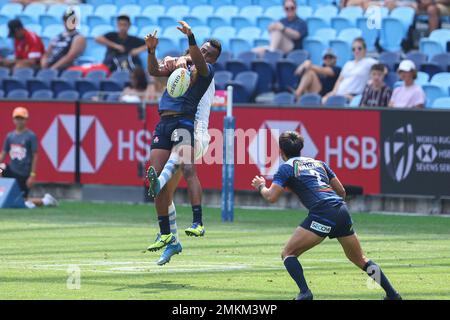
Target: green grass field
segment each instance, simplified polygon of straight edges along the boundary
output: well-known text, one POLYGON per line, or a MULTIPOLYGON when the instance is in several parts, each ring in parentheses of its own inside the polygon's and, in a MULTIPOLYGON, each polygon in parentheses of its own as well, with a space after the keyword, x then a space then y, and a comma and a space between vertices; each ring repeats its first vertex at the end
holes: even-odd
MULTIPOLYGON (((293 211, 237 210, 235 224, 220 223, 220 209, 204 209, 208 236, 201 239, 188 238, 182 233, 183 254, 173 258, 171 263, 163 267, 156 266, 157 253, 141 253, 154 238, 157 228, 153 207, 145 205, 65 203, 58 208, 29 211, 0 210, 0 299, 270 299, 291 299, 297 294, 297 288, 284 269, 280 256, 282 247, 305 213, 293 211), (67 288, 67 270, 70 265, 77 265, 81 271, 81 289, 72 291, 67 288)), ((415 217, 359 214, 353 214, 355 226, 367 255, 380 264, 405 299, 450 299, 450 219, 441 217, 415 217)), ((347 261, 337 241, 327 239, 323 244, 302 256, 301 260, 316 299, 382 299, 382 289, 368 289, 366 276, 347 261)), ((178 207, 178 225, 183 229, 189 224, 191 217, 189 207, 178 207)))

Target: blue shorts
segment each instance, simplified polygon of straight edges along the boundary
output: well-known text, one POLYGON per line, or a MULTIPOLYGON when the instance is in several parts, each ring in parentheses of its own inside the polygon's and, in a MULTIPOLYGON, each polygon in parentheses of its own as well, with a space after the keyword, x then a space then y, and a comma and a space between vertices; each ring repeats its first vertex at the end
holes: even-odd
POLYGON ((310 211, 306 219, 302 222, 300 226, 316 234, 321 237, 338 238, 349 236, 354 234, 353 226, 353 222, 347 207, 345 203, 341 205, 321 210, 310 211))
POLYGON ((151 149, 157 149, 172 150, 173 146, 186 144, 190 145, 194 148, 194 120, 182 115, 173 115, 169 116, 162 116, 154 131, 151 149))

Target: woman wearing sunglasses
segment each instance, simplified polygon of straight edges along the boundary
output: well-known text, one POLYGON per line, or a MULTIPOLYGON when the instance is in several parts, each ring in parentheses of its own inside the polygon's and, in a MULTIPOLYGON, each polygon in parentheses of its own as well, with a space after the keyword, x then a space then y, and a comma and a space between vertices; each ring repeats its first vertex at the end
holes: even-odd
POLYGON ((374 59, 366 56, 366 44, 363 38, 356 38, 352 44, 352 49, 354 60, 349 61, 345 64, 335 85, 332 91, 327 94, 323 99, 324 104, 330 96, 337 95, 341 95, 347 97, 348 100, 352 100, 354 96, 362 94, 365 87, 369 79, 371 67, 378 62, 374 59))

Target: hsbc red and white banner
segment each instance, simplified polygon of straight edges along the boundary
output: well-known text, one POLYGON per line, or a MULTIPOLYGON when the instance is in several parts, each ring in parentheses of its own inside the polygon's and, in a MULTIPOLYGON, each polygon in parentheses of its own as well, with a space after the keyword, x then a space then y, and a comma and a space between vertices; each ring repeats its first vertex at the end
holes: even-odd
POLYGON ((75 103, 69 103, 36 102, 28 101, 18 102, 12 101, 0 101, 0 137, 2 145, 7 133, 15 129, 12 119, 12 112, 17 106, 27 107, 30 117, 28 123, 28 127, 36 133, 39 142, 38 153, 37 182, 66 183, 75 183, 76 126, 75 103))

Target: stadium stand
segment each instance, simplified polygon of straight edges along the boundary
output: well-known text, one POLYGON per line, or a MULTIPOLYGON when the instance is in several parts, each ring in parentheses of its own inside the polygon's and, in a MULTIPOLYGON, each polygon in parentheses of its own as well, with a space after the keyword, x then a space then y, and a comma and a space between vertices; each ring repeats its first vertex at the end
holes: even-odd
MULTIPOLYGON (((284 57, 280 52, 268 52, 261 58, 253 56, 249 53, 254 47, 270 43, 267 30, 268 25, 284 16, 283 8, 278 0, 132 0, 109 0, 105 1, 89 0, 76 7, 81 23, 80 32, 87 37, 88 44, 83 56, 78 59, 77 63, 100 63, 103 59, 105 49, 95 43, 94 37, 114 29, 116 14, 127 12, 133 23, 130 33, 142 37, 155 29, 159 29, 160 43, 157 54, 159 58, 169 53, 181 53, 187 46, 187 41, 174 26, 179 19, 185 19, 191 23, 198 39, 202 41, 211 36, 221 40, 224 51, 216 66, 218 71, 223 70, 231 73, 216 73, 216 87, 221 89, 230 81, 235 82, 253 73, 252 80, 255 84, 251 91, 245 85, 239 98, 248 103, 256 95, 274 91, 282 93, 294 86, 299 79, 293 75, 294 68, 308 58, 320 66, 322 53, 328 47, 333 48, 338 56, 337 65, 342 66, 352 58, 351 45, 354 38, 361 36, 366 40, 369 53, 387 65, 390 71, 385 80, 388 85, 392 87, 398 84, 397 66, 404 57, 414 61, 418 69, 428 75, 429 81, 422 73, 418 82, 428 94, 427 106, 432 106, 436 99, 448 97, 448 86, 433 82, 434 76, 450 70, 450 55, 447 51, 447 44, 450 40, 450 29, 434 30, 427 38, 421 38, 417 50, 403 53, 402 43, 415 23, 414 9, 399 6, 390 12, 387 8, 380 8, 381 28, 371 28, 367 19, 371 13, 358 7, 348 7, 340 9, 334 5, 335 1, 298 1, 297 14, 306 21, 309 29, 309 35, 304 41, 304 51, 293 52, 284 57)), ((10 75, 8 69, 0 68, 1 87, 6 97, 16 89, 27 90, 27 96, 31 97, 40 90, 53 90, 53 96, 58 97, 66 90, 79 90, 79 97, 90 91, 121 91, 129 80, 129 74, 114 74, 109 78, 104 77, 100 79, 72 74, 62 74, 49 70, 43 70, 10 75)), ((32 30, 42 37, 45 44, 62 31, 61 16, 68 6, 63 4, 51 5, 36 3, 26 5, 0 1, 0 53, 13 54, 12 42, 7 39, 7 21, 18 16, 24 23, 26 28, 32 30)))

